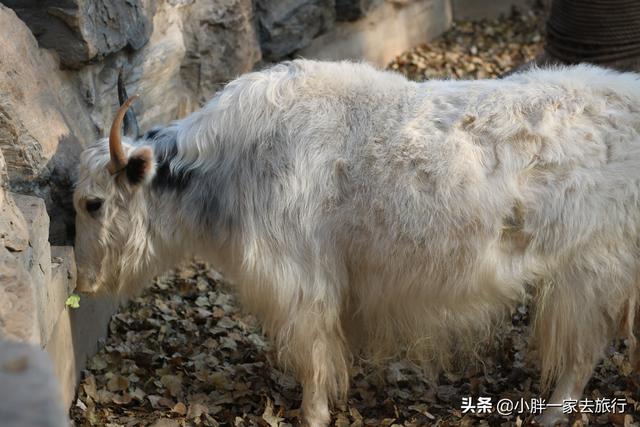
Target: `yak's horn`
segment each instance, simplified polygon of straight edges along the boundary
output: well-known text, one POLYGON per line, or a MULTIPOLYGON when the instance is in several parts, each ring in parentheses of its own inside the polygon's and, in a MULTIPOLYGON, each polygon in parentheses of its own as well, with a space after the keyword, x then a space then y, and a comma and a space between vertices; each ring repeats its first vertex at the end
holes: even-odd
POLYGON ((111 127, 109 139, 110 162, 109 167, 109 172, 113 175, 124 169, 127 163, 127 159, 122 146, 121 135, 121 129, 124 116, 130 106, 137 97, 136 94, 125 101, 123 105, 119 109, 115 117, 111 127))
MULTIPOLYGON (((141 136, 136 116, 133 108, 129 109, 124 116, 124 129, 123 131, 124 135, 137 139, 141 136)), ((121 107, 128 98, 124 81, 123 72, 123 68, 120 68, 118 75, 117 81, 117 85, 118 99, 121 107)))

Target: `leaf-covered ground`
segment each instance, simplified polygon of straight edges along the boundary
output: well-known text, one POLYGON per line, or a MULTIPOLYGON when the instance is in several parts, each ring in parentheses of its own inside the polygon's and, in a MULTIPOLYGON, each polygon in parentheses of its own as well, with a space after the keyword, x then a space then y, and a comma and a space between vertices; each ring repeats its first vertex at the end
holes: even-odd
POLYGON ((514 13, 510 16, 494 20, 487 20, 476 22, 455 22, 452 28, 436 40, 418 46, 400 55, 389 65, 390 69, 398 71, 414 80, 420 80, 440 78, 445 79, 480 79, 497 77, 533 59, 542 52, 544 21, 542 10, 535 9, 527 13, 514 13))
MULTIPOLYGON (((253 317, 240 311, 229 288, 216 273, 201 264, 194 263, 158 280, 144 295, 134 300, 113 317, 105 346, 90 362, 70 413, 76 425, 115 426, 246 426, 281 427, 298 424, 301 390, 294 380, 274 366, 271 350, 253 317)), ((462 398, 490 397, 494 406, 501 399, 528 403, 541 396, 534 352, 527 351, 528 312, 521 306, 504 330, 496 351, 481 367, 469 368, 462 376, 441 376, 438 386, 431 387, 407 364, 395 362, 382 374, 372 372, 365 366, 357 363, 353 371, 351 389, 346 406, 332 411, 335 426, 496 426, 529 425, 534 417, 528 412, 510 415, 462 413, 462 398)), ((417 80, 442 76, 457 78, 495 77, 531 59, 541 51, 542 18, 534 13, 479 23, 459 23, 439 40, 402 55, 389 66, 417 80)), ((616 425, 628 427, 640 426, 640 378, 632 373, 621 344, 610 349, 609 357, 598 366, 585 394, 586 399, 626 399, 625 413, 583 414, 572 417, 572 425, 616 425)))
MULTIPOLYGON (((278 426, 297 425, 301 390, 294 380, 274 367, 269 346, 265 343, 255 319, 241 312, 228 288, 216 273, 202 265, 195 263, 157 281, 151 289, 112 318, 107 344, 90 362, 71 413, 77 425, 113 426, 135 426, 144 425, 167 426, 197 425, 208 426, 278 426)), ((529 400, 540 396, 534 364, 525 361, 527 312, 521 307, 513 316, 513 324, 506 327, 505 334, 495 355, 486 359, 485 368, 470 369, 464 377, 442 376, 438 387, 430 387, 406 364, 394 362, 384 374, 384 378, 360 365, 355 366, 350 395, 346 407, 334 410, 335 426, 422 426, 525 425, 533 418, 529 415, 500 416, 496 414, 469 415, 461 412, 462 396, 492 396, 494 404, 501 398, 529 400)), ((619 375, 631 371, 629 363, 621 354, 612 349, 611 357, 601 364, 590 384, 587 397, 625 398, 629 406, 625 414, 590 416, 590 424, 632 426, 640 417, 638 398, 639 377, 619 375)))

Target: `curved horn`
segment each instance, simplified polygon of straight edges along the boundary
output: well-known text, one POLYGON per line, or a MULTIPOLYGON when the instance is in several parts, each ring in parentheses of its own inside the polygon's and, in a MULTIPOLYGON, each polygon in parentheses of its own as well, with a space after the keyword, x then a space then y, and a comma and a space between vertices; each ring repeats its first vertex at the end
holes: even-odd
POLYGON ((109 148, 111 161, 109 165, 109 172, 113 175, 122 170, 126 166, 127 162, 126 156, 122 147, 121 136, 121 129, 124 116, 132 103, 139 96, 135 95, 125 101, 116 114, 110 130, 109 143, 109 148))
MULTIPOLYGON (((124 115, 124 135, 136 138, 136 139, 140 137, 140 133, 138 123, 133 109, 131 109, 124 115)), ((122 106, 128 98, 124 82, 123 71, 123 67, 121 67, 118 74, 117 83, 117 88, 119 104, 122 106)))

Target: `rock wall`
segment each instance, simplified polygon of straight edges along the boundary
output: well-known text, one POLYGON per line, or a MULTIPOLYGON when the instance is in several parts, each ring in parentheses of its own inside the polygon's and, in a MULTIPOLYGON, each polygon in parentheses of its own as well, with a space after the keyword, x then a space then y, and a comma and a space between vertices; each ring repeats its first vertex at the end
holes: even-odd
MULTIPOLYGON (((67 426, 65 409, 70 404, 78 372, 72 371, 65 375, 60 375, 65 364, 45 355, 48 347, 62 347, 60 354, 65 359, 74 361, 76 344, 60 346, 61 337, 72 335, 72 327, 60 322, 69 312, 64 303, 75 285, 75 273, 73 252, 70 247, 51 247, 48 240, 49 230, 49 218, 42 198, 16 194, 9 191, 6 164, 0 151, 0 396, 0 414, 5 425, 46 426, 67 426), (60 388, 61 383, 67 377, 72 387, 60 388), (54 333, 62 323, 65 333, 54 333)), ((92 322, 96 317, 93 312, 82 320, 92 322)))
POLYGON ((262 58, 251 0, 226 0, 197 2, 184 10, 183 15, 186 51, 181 64, 180 76, 185 83, 190 93, 196 94, 195 101, 199 104, 206 102, 227 81, 236 76, 252 69, 262 58))
POLYGON ((19 17, 29 25, 42 47, 56 49, 64 66, 70 68, 80 68, 88 62, 101 59, 126 47, 138 49, 148 42, 152 28, 151 20, 155 11, 155 3, 147 0, 110 1, 98 0, 5 0, 3 4, 15 10, 19 17))
POLYGON ((0 5, 0 31, 3 35, 0 50, 0 148, 6 160, 9 186, 15 192, 32 194, 44 198, 51 209, 52 216, 56 218, 51 230, 54 240, 64 240, 73 219, 65 221, 64 214, 70 210, 69 198, 61 195, 68 193, 71 185, 69 172, 77 162, 79 150, 87 143, 87 137, 94 138, 95 131, 88 111, 71 73, 60 70, 58 59, 54 53, 39 48, 31 32, 11 10, 0 5))
POLYGON ((31 310, 36 303, 36 292, 31 282, 27 268, 21 261, 21 254, 30 249, 29 233, 27 222, 16 205, 13 194, 8 191, 6 165, 2 154, 0 151, 0 334, 10 339, 35 343, 39 343, 39 329, 31 310))
POLYGON ((309 0, 305 1, 287 0, 276 2, 269 0, 255 0, 256 16, 259 26, 260 42, 265 60, 276 61, 306 46, 317 36, 332 28, 336 18, 336 13, 334 0, 309 0))

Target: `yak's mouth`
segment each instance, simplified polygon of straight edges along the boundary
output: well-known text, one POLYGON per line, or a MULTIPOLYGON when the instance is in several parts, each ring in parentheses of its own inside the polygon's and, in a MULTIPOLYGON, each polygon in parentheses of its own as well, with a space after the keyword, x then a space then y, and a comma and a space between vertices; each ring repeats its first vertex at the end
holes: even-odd
POLYGON ((76 283, 76 291, 84 293, 97 293, 101 286, 100 282, 95 274, 88 274, 84 271, 78 268, 78 275, 76 283))

